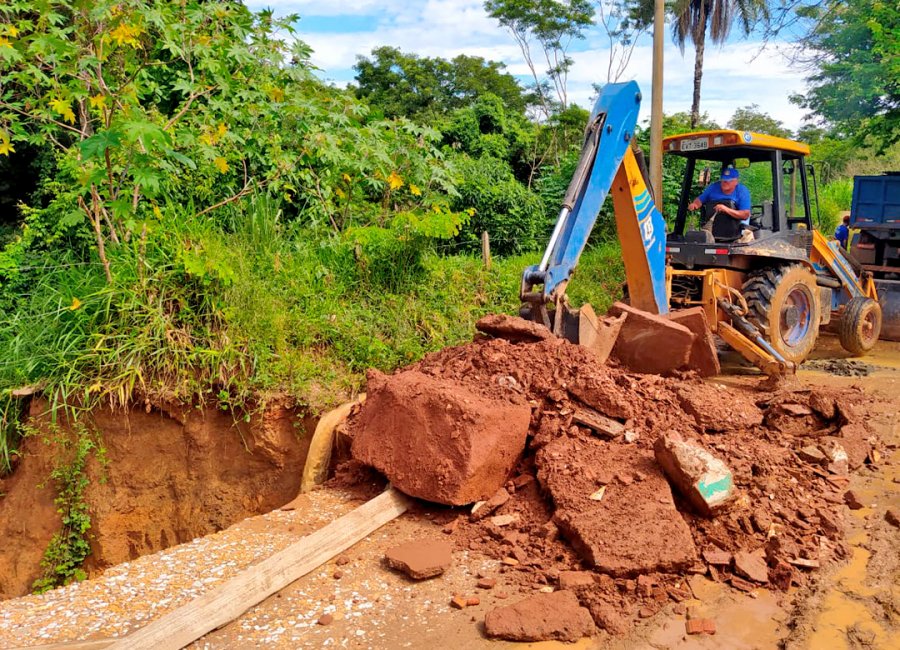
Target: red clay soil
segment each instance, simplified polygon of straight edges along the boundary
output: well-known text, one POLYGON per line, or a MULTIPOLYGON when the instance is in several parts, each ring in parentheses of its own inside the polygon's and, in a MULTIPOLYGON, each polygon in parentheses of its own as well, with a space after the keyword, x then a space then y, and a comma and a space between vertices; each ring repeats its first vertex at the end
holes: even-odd
POLYGON ((568 591, 561 591, 553 593, 536 595, 509 606, 497 608, 487 613, 485 620, 485 631, 488 636, 515 641, 532 641, 553 640, 572 642, 593 634, 594 625, 589 611, 581 606, 573 593, 568 591))
POLYGON ((670 487, 656 463, 652 452, 626 443, 606 442, 593 438, 565 436, 553 441, 539 451, 536 458, 537 476, 555 505, 554 521, 588 566, 615 577, 633 577, 639 574, 660 571, 672 572, 688 568, 697 560, 697 554, 689 528, 676 509, 670 487), (590 498, 597 494, 599 487, 603 494, 590 498))
MULTIPOLYGON (((307 423, 299 412, 275 405, 247 423, 235 423, 234 416, 217 409, 188 408, 184 412, 135 409, 126 412, 95 409, 90 426, 97 432, 106 456, 102 465, 92 456, 86 469, 90 482, 85 495, 91 518, 90 539, 91 553, 83 567, 92 575, 106 568, 223 529, 244 518, 269 511, 291 500, 297 493, 309 441, 307 423)), ((22 459, 15 472, 4 480, 0 514, 0 599, 28 594, 33 581, 40 576, 40 560, 53 534, 61 528, 54 500, 57 491, 49 475, 61 448, 58 441, 72 435, 65 428, 53 434, 48 426, 46 401, 33 401, 30 422, 44 434, 26 438, 21 447, 22 459)))
MULTIPOLYGON (((588 571, 594 582, 565 580, 599 627, 618 635, 639 617, 651 615, 670 600, 680 602, 692 596, 688 578, 699 573, 743 591, 759 585, 733 566, 733 556, 739 552, 765 558, 770 588, 783 591, 790 585, 810 585, 818 568, 846 556, 848 548, 843 540, 843 502, 848 464, 828 460, 833 440, 853 450, 854 460, 867 457, 875 441, 862 415, 869 398, 859 390, 810 390, 799 384, 773 391, 762 379, 758 389, 738 391, 685 374, 668 378, 630 373, 615 365, 601 365, 589 350, 558 339, 516 344, 494 338, 436 352, 408 369, 467 388, 476 395, 513 404, 530 403, 532 412, 527 446, 504 486, 509 498, 499 495, 491 515, 469 517, 470 509, 451 508, 436 516, 454 547, 501 560, 504 579, 533 589, 562 588, 560 576, 569 571, 588 571), (653 460, 653 444, 659 436, 671 430, 709 450, 732 470, 738 495, 731 508, 709 520, 695 514, 687 502, 665 484, 653 460), (602 440, 572 419, 575 411, 588 409, 622 424, 623 434, 612 441, 602 440), (598 523, 593 529, 565 526, 573 512, 586 512, 598 523), (809 462, 797 454, 802 448, 820 448, 823 462, 809 462), (612 549, 630 562, 604 565, 602 549, 612 549), (696 548, 697 562, 688 561, 696 548), (597 502, 597 490, 607 487, 597 502), (594 556, 584 550, 594 545, 594 556)), ((358 431, 359 414, 347 425, 350 436, 358 431)), ((359 471, 342 472, 344 484, 359 471)))

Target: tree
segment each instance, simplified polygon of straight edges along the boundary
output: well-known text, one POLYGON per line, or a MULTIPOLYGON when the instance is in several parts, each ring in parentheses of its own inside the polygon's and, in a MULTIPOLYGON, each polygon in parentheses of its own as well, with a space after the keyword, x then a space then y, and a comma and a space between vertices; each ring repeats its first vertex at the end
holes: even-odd
POLYGON ((424 121, 468 105, 481 96, 489 93, 500 98, 508 109, 524 113, 526 103, 522 88, 513 76, 505 72, 503 64, 472 56, 460 55, 449 61, 441 58, 431 58, 405 53, 394 47, 383 46, 372 50, 372 58, 359 56, 354 66, 357 84, 355 90, 357 97, 365 100, 389 118, 401 116, 424 121))
POLYGON ((706 37, 709 30, 709 36, 713 43, 723 43, 731 31, 736 13, 740 21, 741 28, 745 36, 749 34, 756 21, 768 15, 768 0, 676 0, 673 6, 673 39, 680 48, 683 55, 685 43, 689 40, 695 45, 695 61, 691 118, 691 126, 696 127, 700 119, 700 100, 706 37))
POLYGON ((758 104, 751 104, 737 109, 727 124, 728 128, 743 131, 749 131, 787 138, 792 138, 792 132, 780 122, 761 110, 758 104))
POLYGON ((486 0, 484 5, 489 15, 510 31, 520 48, 534 80, 534 89, 544 118, 549 119, 558 105, 563 111, 568 107, 567 88, 567 76, 573 62, 568 53, 574 40, 583 38, 584 30, 593 24, 594 9, 588 0, 486 0), (537 42, 547 67, 544 74, 539 73, 532 46, 533 40, 537 42), (551 87, 555 97, 550 97, 551 87))
POLYGON ((792 102, 810 111, 809 118, 821 125, 834 127, 843 135, 852 137, 858 145, 868 141, 875 145, 881 153, 900 140, 900 6, 888 0, 824 0, 802 5, 797 10, 808 31, 801 41, 802 48, 796 60, 812 72, 807 78, 809 89, 806 95, 792 95, 792 102))

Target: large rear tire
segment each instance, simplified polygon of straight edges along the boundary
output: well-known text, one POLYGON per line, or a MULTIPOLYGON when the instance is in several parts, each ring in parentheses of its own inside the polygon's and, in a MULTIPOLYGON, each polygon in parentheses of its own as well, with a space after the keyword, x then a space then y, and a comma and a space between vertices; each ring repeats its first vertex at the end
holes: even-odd
POLYGON ((818 337, 820 320, 819 293, 814 273, 800 263, 763 269, 752 273, 741 289, 749 308, 748 319, 759 328, 763 335, 784 358, 798 365, 807 358, 815 346, 818 337))
POLYGON ((855 356, 860 356, 871 350, 879 339, 883 320, 881 305, 873 299, 864 297, 854 297, 847 303, 838 323, 838 338, 843 348, 855 356))

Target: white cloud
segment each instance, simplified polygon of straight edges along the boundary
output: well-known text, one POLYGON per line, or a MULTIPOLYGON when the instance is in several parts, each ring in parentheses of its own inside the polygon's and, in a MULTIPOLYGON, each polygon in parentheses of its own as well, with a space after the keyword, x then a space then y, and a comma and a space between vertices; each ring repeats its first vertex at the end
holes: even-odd
MULTIPOLYGON (((368 56, 375 47, 388 45, 424 56, 448 58, 465 54, 505 63, 508 71, 527 84, 532 78, 518 47, 504 28, 485 14, 482 0, 354 0, 343 3, 326 3, 319 0, 273 0, 258 2, 251 0, 248 5, 256 9, 271 5, 279 14, 298 13, 301 17, 298 27, 298 35, 314 49, 313 63, 323 70, 323 76, 342 84, 353 78, 352 68, 358 55, 368 56), (353 31, 333 31, 340 22, 333 22, 328 32, 316 30, 312 16, 337 21, 342 17, 353 21, 353 31), (304 26, 303 16, 310 18, 308 25, 304 26)), ((736 109, 754 103, 790 128, 796 129, 802 121, 802 112, 788 102, 789 94, 804 90, 803 75, 789 68, 781 54, 785 46, 771 45, 756 57, 760 44, 734 40, 723 47, 707 46, 702 85, 701 108, 723 126, 736 109)), ((593 83, 605 83, 609 50, 604 47, 605 37, 598 29, 578 46, 586 49, 571 53, 575 63, 569 75, 569 99, 589 109, 593 83)), ((664 109, 667 113, 690 110, 693 80, 694 50, 688 43, 683 57, 666 31, 664 109)), ((649 115, 652 50, 650 36, 643 36, 621 80, 635 79, 645 92, 642 120, 649 115)))

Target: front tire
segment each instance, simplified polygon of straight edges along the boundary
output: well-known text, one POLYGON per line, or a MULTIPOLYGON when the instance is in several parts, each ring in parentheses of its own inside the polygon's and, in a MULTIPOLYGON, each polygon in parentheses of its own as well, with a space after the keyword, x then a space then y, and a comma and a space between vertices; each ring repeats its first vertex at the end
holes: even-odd
POLYGON ((876 343, 880 335, 883 320, 882 309, 878 302, 866 297, 854 297, 847 303, 838 323, 838 338, 843 348, 855 356, 860 356, 871 350, 876 343))
POLYGON ((775 350, 779 352, 786 360, 799 365, 809 356, 815 346, 818 336, 820 320, 820 311, 818 299, 818 289, 814 273, 800 263, 764 269, 752 273, 741 289, 749 308, 748 319, 756 325, 775 350))

